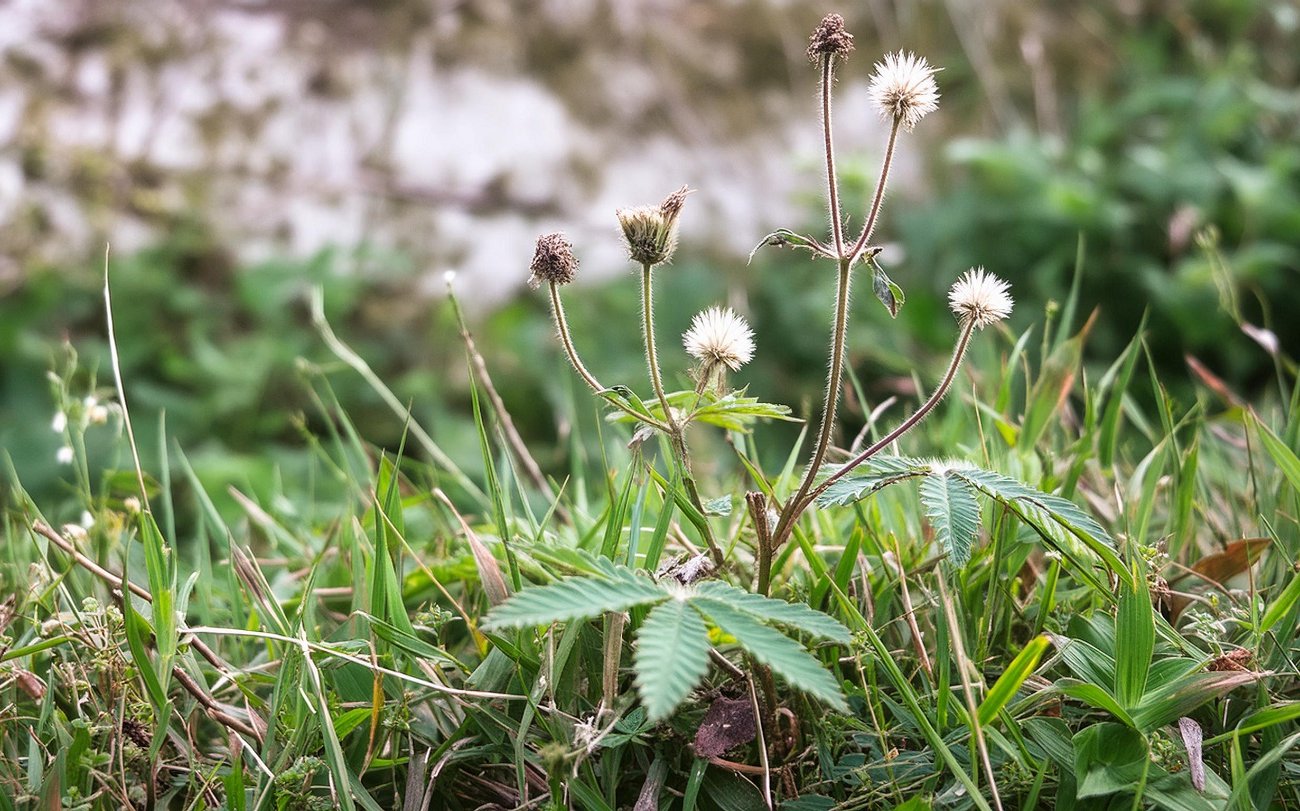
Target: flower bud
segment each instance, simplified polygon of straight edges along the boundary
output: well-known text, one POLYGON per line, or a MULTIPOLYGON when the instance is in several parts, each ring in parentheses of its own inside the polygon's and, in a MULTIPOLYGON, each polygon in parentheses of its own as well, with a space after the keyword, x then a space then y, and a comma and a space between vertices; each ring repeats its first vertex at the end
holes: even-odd
POLYGON ((807 53, 810 60, 815 61, 824 56, 845 58, 853 49, 853 35, 846 31, 843 17, 835 12, 826 15, 811 36, 807 53))
POLYGON ((677 246, 677 222, 687 196, 691 190, 684 186, 668 196, 658 207, 646 206, 618 210, 616 214, 621 227, 630 258, 633 262, 644 265, 658 265, 670 260, 677 246))

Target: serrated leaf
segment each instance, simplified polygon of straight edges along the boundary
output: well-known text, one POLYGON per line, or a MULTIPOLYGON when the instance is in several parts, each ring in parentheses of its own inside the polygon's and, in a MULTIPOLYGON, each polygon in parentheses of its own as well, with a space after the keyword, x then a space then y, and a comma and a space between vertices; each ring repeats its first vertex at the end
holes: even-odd
POLYGON ((1116 542, 1093 518, 1071 502, 1063 498, 1045 493, 1008 476, 976 468, 960 468, 951 470, 951 475, 959 477, 976 489, 1007 507, 1051 543, 1069 553, 1074 540, 1080 541, 1117 573, 1127 578, 1131 575, 1116 553, 1116 542))
POLYGON ((667 717, 690 693, 707 671, 709 646, 708 630, 700 614, 685 601, 674 599, 658 605, 650 612, 638 633, 634 661, 637 688, 649 719, 656 722, 667 717))
MULTIPOLYGON (((889 485, 925 474, 929 471, 929 466, 920 460, 893 456, 876 458, 865 463, 831 484, 816 500, 818 506, 844 505, 861 500, 889 485)), ((838 472, 838 467, 827 466, 828 476, 838 472)))
POLYGON ((793 687, 820 699, 841 711, 847 711, 847 705, 839 686, 829 672, 797 642, 766 625, 745 612, 737 610, 721 600, 698 596, 690 601, 723 631, 735 638, 742 649, 783 678, 793 687))
POLYGON ((948 552, 954 566, 961 568, 969 561, 974 540, 979 527, 980 509, 968 484, 947 470, 924 477, 919 488, 921 503, 935 530, 936 539, 948 552))
POLYGON ((696 592, 699 597, 705 597, 725 603, 734 609, 751 615, 760 620, 765 620, 798 630, 813 637, 848 644, 851 640, 850 631, 836 619, 803 603, 791 603, 749 592, 723 582, 714 580, 700 584, 696 592))
POLYGON ((905 302, 905 296, 901 288, 891 280, 882 268, 873 262, 873 290, 878 300, 886 307, 892 318, 896 318, 899 311, 905 302))
POLYGON ((619 611, 664 600, 669 596, 665 590, 647 578, 635 574, 619 566, 614 578, 584 577, 567 578, 551 584, 524 589, 489 612, 484 623, 485 629, 520 628, 595 617, 607 612, 619 611))

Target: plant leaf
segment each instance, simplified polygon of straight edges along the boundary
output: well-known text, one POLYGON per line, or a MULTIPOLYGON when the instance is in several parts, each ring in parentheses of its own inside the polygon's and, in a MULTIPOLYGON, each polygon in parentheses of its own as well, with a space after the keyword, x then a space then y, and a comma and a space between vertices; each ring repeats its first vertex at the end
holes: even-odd
POLYGON ((1116 661, 1114 691, 1121 704, 1130 710, 1138 704, 1146 690, 1155 640, 1154 612, 1145 575, 1135 571, 1132 584, 1122 584, 1116 623, 1116 661))
POLYGON ((1107 564, 1115 572, 1127 578, 1131 574, 1117 555, 1115 540, 1093 518, 1071 502, 1063 498, 1045 493, 1002 474, 975 468, 953 468, 949 474, 963 479, 976 489, 1007 507, 1051 544, 1068 553, 1073 551, 1074 540, 1080 541, 1107 564))
POLYGON ((554 622, 591 618, 612 611, 624 611, 633 607, 662 601, 670 595, 651 580, 621 567, 616 567, 617 576, 612 578, 584 577, 567 578, 551 584, 524 589, 490 611, 483 626, 488 629, 519 628, 550 624, 554 622))
POLYGON ((733 609, 749 614, 757 619, 768 621, 800 631, 813 637, 848 644, 851 640, 849 630, 836 619, 801 602, 791 603, 749 592, 721 581, 714 580, 701 583, 697 590, 697 595, 725 603, 733 609))
POLYGON ((782 677, 794 687, 824 701, 840 711, 847 711, 847 704, 836 681, 826 669, 797 642, 762 623, 746 612, 737 610, 727 603, 720 600, 697 596, 691 602, 722 630, 734 637, 741 648, 782 677))
MULTIPOLYGON (((922 461, 905 457, 875 457, 836 481, 815 500, 819 506, 843 505, 858 501, 891 484, 926 474, 929 470, 928 465, 922 461)), ((839 468, 832 466, 827 466, 828 474, 834 474, 839 468)))
POLYGON ((747 260, 747 264, 751 263, 754 256, 762 247, 787 247, 804 248, 815 254, 819 254, 824 252, 819 243, 813 238, 799 234, 788 229, 780 228, 764 237, 754 248, 750 253, 747 260))
POLYGON ((1050 641, 1046 635, 1040 635, 1026 645, 992 686, 976 711, 981 726, 989 726, 1037 666, 1050 641))
POLYGON ((873 272, 873 290, 878 300, 886 307, 892 318, 896 318, 899 311, 905 302, 906 298, 901 287, 894 283, 880 266, 872 262, 873 272))
POLYGON ((634 662, 637 688, 650 720, 657 721, 667 717, 690 693, 707 671, 709 644, 707 627, 699 613, 683 600, 673 599, 659 605, 650 611, 638 634, 634 662))
POLYGON ((980 509, 969 486, 963 480, 944 472, 923 477, 919 487, 920 500, 927 516, 934 527, 937 541, 948 551, 954 566, 960 568, 969 561, 974 540, 979 527, 980 509))

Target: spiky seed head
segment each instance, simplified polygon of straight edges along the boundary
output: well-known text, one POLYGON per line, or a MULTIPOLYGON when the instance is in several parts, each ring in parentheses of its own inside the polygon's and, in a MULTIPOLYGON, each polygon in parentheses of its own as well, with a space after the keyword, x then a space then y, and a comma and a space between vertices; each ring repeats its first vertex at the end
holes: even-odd
POLYGON ((898 120, 906 131, 910 131, 927 114, 937 109, 940 96, 933 75, 938 69, 929 65, 924 58, 901 51, 885 55, 882 62, 875 63, 875 72, 871 79, 868 90, 869 97, 878 108, 883 118, 888 121, 898 120))
POLYGON ((811 35, 807 55, 811 61, 817 61, 823 56, 846 58, 853 49, 853 35, 846 31, 843 17, 835 12, 826 15, 811 35))
POLYGON ((573 252, 573 245, 563 234, 558 232, 544 235, 538 237, 530 269, 529 285, 535 288, 544 282, 562 285, 572 282, 578 269, 578 261, 573 252))
POLYGON ((677 245, 677 223, 686 198, 691 191, 686 185, 671 194, 658 206, 641 206, 616 210, 616 214, 623 234, 630 258, 635 263, 654 266, 670 261, 677 245))
POLYGON ((968 323, 980 329, 1007 318, 1013 309, 1013 300, 1009 294, 1009 284, 980 267, 968 270, 950 289, 949 298, 950 307, 964 327, 968 323))
POLYGON ((752 359, 755 349, 752 331, 745 319, 731 309, 714 306, 695 315, 689 328, 683 335, 683 342, 687 353, 706 365, 724 364, 734 372, 752 359))

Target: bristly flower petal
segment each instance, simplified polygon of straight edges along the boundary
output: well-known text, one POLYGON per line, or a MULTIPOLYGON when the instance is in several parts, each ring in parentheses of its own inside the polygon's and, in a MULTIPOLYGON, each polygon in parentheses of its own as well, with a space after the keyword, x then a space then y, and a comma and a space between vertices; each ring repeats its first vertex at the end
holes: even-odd
POLYGON ((714 306, 698 314, 693 319, 691 326, 683 336, 683 342, 688 354, 707 365, 720 363, 735 371, 752 359, 755 349, 752 330, 744 319, 729 308, 723 308, 714 306))
POLYGON ((949 295, 949 306, 964 326, 969 323, 980 329, 1007 318, 1010 314, 1014 303, 1009 293, 1009 284, 980 267, 969 270, 952 286, 949 295))
POLYGON ((886 54, 882 62, 878 62, 868 88, 868 94, 887 121, 899 121, 905 130, 910 131, 927 114, 937 109, 940 96, 933 75, 938 69, 929 65, 925 59, 914 54, 901 52, 886 54))

